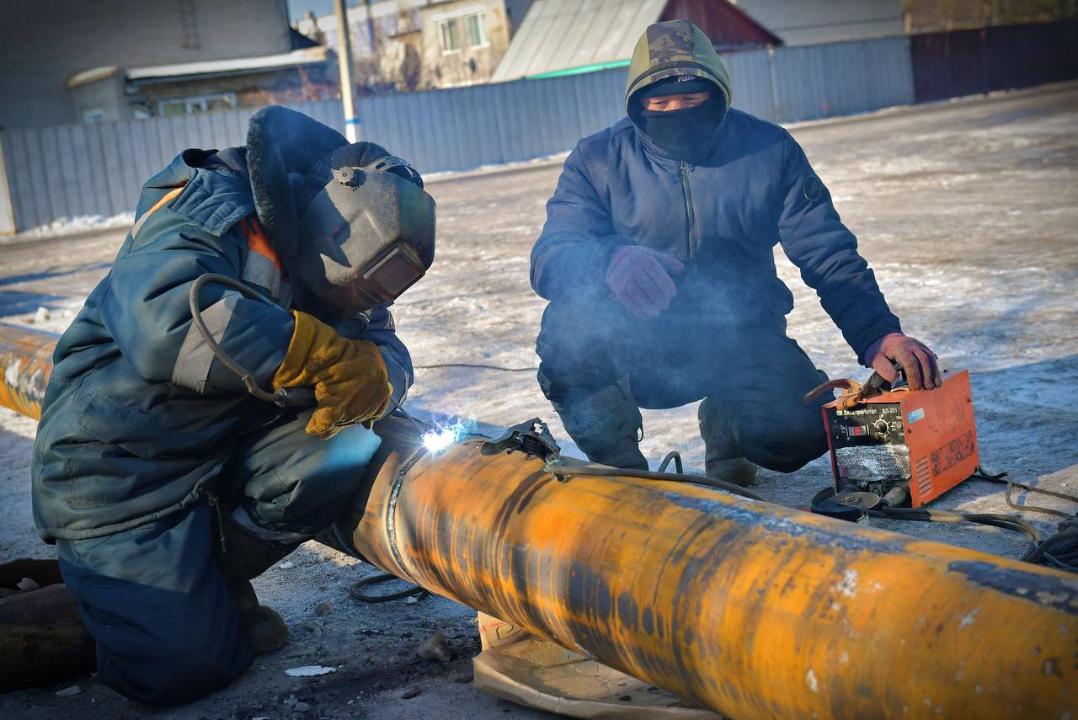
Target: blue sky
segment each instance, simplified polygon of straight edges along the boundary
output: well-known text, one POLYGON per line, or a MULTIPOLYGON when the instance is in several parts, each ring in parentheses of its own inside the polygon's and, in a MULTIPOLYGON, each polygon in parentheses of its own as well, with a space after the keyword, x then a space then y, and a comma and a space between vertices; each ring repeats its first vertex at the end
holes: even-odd
MULTIPOLYGON (((295 21, 304 18, 308 10, 313 11, 316 16, 321 16, 328 15, 333 13, 333 0, 287 0, 287 4, 289 11, 290 20, 295 21)), ((362 4, 362 0, 346 0, 346 4, 350 7, 354 7, 362 4)))

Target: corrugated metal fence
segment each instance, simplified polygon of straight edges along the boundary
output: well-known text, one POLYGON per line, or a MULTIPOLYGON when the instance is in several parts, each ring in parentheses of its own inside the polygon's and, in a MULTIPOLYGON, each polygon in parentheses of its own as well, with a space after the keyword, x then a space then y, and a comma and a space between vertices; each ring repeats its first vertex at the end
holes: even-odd
MULTIPOLYGON (((12 203, 18 230, 39 226, 58 219, 92 215, 110 216, 132 211, 140 189, 147 179, 167 165, 181 150, 192 147, 220 148, 244 144, 248 120, 256 109, 120 122, 81 124, 10 130, 0 133, 12 203)), ((343 127, 343 114, 339 101, 324 101, 292 106, 333 127, 343 127)))
MULTIPOLYGON (((539 80, 530 80, 362 99, 360 109, 364 135, 414 163, 423 172, 461 170, 487 165, 526 160, 567 151, 581 138, 613 123, 623 116, 624 69, 539 80)), ((5 131, 1 137, 17 227, 22 230, 66 217, 118 214, 132 209, 141 184, 186 147, 224 147, 243 144, 251 109, 209 114, 116 123, 89 124, 5 131)), ((734 81, 734 106, 779 123, 869 111, 888 106, 913 103, 914 96, 908 37, 742 52, 725 57, 734 81)), ((292 106, 333 127, 343 128, 343 117, 338 102, 326 101, 292 106)))
MULTIPOLYGON (((421 171, 459 170, 528 159, 570 150, 580 138, 605 128, 624 116, 625 68, 542 80, 526 80, 456 89, 377 97, 363 100, 360 111, 365 133, 415 163, 421 171)), ((907 37, 739 52, 724 57, 734 81, 734 105, 767 120, 788 122, 857 113, 913 102, 913 85, 907 37)))
POLYGON ((916 101, 920 102, 1068 80, 1078 76, 1078 21, 988 27, 980 29, 916 35, 911 37, 911 55, 914 72, 916 101))

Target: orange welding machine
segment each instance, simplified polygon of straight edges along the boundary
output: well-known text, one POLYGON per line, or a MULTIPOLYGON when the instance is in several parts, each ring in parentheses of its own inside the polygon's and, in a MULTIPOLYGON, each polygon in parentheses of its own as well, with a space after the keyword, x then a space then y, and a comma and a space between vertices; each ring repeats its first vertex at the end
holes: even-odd
POLYGON ((964 370, 946 375, 942 387, 931 390, 911 390, 900 385, 893 387, 879 381, 873 391, 856 385, 853 392, 823 406, 823 418, 827 433, 833 475, 835 498, 848 504, 861 505, 866 497, 883 498, 884 505, 921 507, 972 476, 980 465, 969 374, 964 370))

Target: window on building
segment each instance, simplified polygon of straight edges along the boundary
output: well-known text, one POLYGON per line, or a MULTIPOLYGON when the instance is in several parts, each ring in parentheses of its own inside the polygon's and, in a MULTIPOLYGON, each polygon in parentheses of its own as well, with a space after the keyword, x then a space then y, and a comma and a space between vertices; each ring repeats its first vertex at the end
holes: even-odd
POLYGON ((94 108, 92 109, 84 110, 82 116, 83 123, 94 123, 103 122, 105 118, 105 113, 103 109, 99 108, 94 108))
POLYGON ((457 18, 442 21, 438 24, 442 47, 443 54, 460 51, 460 35, 459 22, 457 18))
POLYGON ((236 105, 235 93, 222 93, 224 94, 207 95, 168 99, 159 102, 159 115, 164 116, 174 116, 234 109, 236 105))
POLYGON ((486 47, 489 43, 486 31, 484 13, 476 13, 465 17, 464 20, 468 35, 469 45, 473 48, 477 48, 486 47))

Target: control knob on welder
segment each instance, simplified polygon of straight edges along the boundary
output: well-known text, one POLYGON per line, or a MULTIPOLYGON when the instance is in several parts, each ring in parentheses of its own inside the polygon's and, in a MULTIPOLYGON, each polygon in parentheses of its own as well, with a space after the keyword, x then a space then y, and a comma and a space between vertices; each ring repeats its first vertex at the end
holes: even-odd
POLYGON ((881 438, 886 438, 889 430, 889 423, 885 420, 881 419, 876 421, 873 425, 874 435, 881 438))

